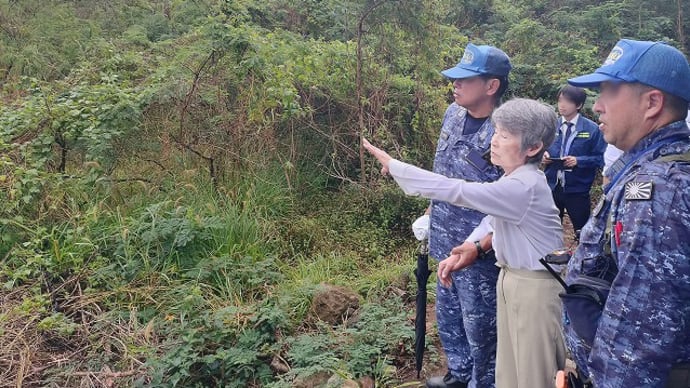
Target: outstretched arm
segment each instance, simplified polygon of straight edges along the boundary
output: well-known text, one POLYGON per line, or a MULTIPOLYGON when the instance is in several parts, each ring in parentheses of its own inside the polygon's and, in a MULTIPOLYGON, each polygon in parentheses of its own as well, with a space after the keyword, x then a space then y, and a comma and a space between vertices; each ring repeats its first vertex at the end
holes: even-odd
POLYGON ((526 212, 533 195, 532 186, 516 178, 503 178, 490 183, 467 182, 461 179, 450 178, 404 163, 392 158, 385 152, 365 141, 363 146, 380 161, 383 167, 382 172, 391 174, 395 179, 397 183, 407 195, 415 195, 434 200, 444 201, 454 205, 469 207, 489 215, 501 218, 509 222, 519 222, 526 212))
POLYGON ((374 146, 365 138, 363 138, 362 141, 364 148, 371 154, 380 162, 382 166, 381 173, 384 175, 388 174, 389 170, 389 163, 392 158, 389 154, 382 150, 374 146))

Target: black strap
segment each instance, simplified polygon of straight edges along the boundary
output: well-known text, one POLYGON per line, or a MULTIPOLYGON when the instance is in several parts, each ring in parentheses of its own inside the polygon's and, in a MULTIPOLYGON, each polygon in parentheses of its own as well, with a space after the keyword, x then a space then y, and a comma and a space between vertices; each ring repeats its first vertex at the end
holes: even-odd
POLYGON ((672 161, 685 162, 690 162, 690 151, 680 154, 672 154, 663 156, 656 159, 657 161, 666 162, 672 161))

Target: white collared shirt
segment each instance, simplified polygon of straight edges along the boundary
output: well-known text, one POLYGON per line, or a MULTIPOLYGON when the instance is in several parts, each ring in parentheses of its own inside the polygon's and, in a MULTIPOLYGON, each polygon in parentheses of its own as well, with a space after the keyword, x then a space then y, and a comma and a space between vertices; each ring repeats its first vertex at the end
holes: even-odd
POLYGON ((565 124, 566 122, 570 122, 573 124, 571 132, 571 136, 575 133, 575 129, 577 124, 578 118, 579 120, 580 115, 578 112, 573 118, 572 120, 566 121, 564 117, 561 116, 560 124, 560 130, 564 137, 567 129, 567 127, 565 124))
MULTIPOLYGON (((562 115, 560 122, 561 123, 560 130, 562 135, 561 142, 565 143, 562 147, 563 151, 560 157, 562 158, 568 155, 570 146, 573 143, 569 140, 574 137, 576 133, 576 126, 580 115, 578 112, 570 121, 566 121, 562 115), (567 138, 565 138, 568 126, 565 124, 569 122, 572 123, 571 132, 570 136, 567 138)), ((557 173, 557 180, 561 183, 562 187, 565 187, 565 171, 560 169, 557 173)))
POLYGON ((624 152, 611 144, 608 144, 603 156, 604 158, 604 166, 602 172, 605 176, 609 169, 613 164, 624 152))
POLYGON ((420 196, 478 210, 488 215, 490 224, 494 232, 493 243, 498 263, 515 269, 544 270, 539 260, 547 254, 563 247, 563 233, 557 209, 545 177, 536 164, 526 164, 516 169, 509 175, 505 175, 495 182, 487 183, 468 182, 460 179, 454 179, 430 172, 396 160, 390 160, 389 171, 406 194, 420 196))

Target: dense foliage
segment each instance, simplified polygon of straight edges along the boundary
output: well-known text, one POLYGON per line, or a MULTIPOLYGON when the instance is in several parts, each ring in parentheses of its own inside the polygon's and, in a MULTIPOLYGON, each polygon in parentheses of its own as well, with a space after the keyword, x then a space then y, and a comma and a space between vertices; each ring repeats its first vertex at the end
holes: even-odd
POLYGON ((410 295, 415 287, 404 280, 411 272, 415 247, 407 226, 426 207, 424 202, 404 196, 378 173, 359 148, 360 137, 365 135, 404 159, 428 166, 450 88, 437 72, 456 63, 466 42, 492 43, 508 52, 514 64, 509 94, 551 101, 567 77, 594 69, 619 37, 664 40, 688 52, 690 26, 683 23, 690 10, 688 2, 534 0, 267 0, 0 0, 0 297, 0 386, 21 386, 290 386, 322 371, 345 378, 372 377, 380 387, 398 385, 411 368, 410 295), (362 299, 356 318, 334 326, 315 320, 310 302, 323 283, 347 286, 362 299))

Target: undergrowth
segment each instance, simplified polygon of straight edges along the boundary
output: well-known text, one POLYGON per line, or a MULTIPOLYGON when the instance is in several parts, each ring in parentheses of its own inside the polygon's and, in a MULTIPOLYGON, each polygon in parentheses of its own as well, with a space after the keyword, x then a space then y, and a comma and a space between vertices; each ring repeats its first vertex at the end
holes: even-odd
MULTIPOLYGON (((188 194, 174 199, 162 192, 156 195, 157 201, 143 201, 139 195, 151 195, 129 187, 129 201, 121 201, 102 189, 81 201, 65 201, 66 194, 43 199, 48 210, 59 199, 60 212, 46 211, 40 222, 6 214, 2 218, 3 246, 0 277, 4 310, 0 317, 0 331, 16 339, 0 342, 1 351, 11 357, 0 357, 0 386, 57 386, 98 385, 100 381, 111 381, 113 386, 199 387, 212 386, 287 387, 316 373, 325 372, 345 378, 371 377, 381 386, 394 385, 399 370, 409 369, 413 333, 409 297, 415 287, 408 280, 413 267, 415 250, 406 224, 424 209, 424 203, 403 196, 388 186, 365 190, 352 185, 325 197, 315 197, 307 206, 287 190, 278 190, 282 199, 291 202, 278 212, 266 212, 265 204, 217 196, 210 185, 196 187, 188 194), (311 299, 322 283, 344 286, 357 293, 362 303, 355 317, 333 327, 311 316, 311 299), (290 367, 280 372, 271 366, 277 358, 290 367)), ((86 183, 76 180, 60 185, 67 195, 86 183)))

